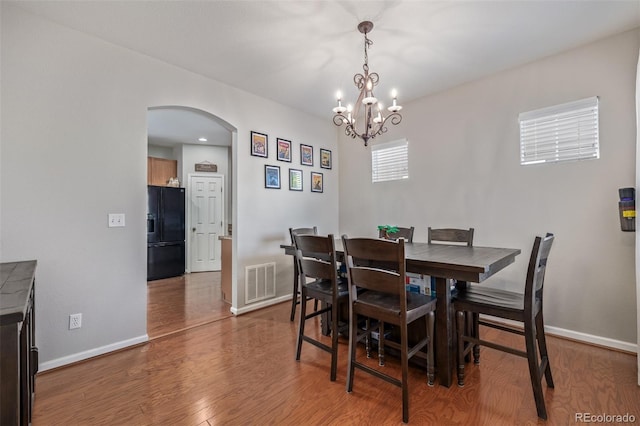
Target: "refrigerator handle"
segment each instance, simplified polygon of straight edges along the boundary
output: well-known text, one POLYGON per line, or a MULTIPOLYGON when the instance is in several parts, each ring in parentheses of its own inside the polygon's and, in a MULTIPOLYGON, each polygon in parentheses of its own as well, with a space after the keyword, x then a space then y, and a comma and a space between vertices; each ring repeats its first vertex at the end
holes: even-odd
POLYGON ((147 214, 147 231, 148 233, 152 233, 155 232, 155 219, 152 214, 147 214))

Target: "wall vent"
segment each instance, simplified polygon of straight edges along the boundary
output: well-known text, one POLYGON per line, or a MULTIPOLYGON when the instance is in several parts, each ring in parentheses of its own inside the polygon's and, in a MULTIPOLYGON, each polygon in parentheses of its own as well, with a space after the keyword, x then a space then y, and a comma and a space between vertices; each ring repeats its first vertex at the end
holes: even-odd
POLYGON ((245 304, 255 303, 256 302, 275 297, 275 288, 276 266, 275 262, 263 264, 248 266, 245 269, 245 304))

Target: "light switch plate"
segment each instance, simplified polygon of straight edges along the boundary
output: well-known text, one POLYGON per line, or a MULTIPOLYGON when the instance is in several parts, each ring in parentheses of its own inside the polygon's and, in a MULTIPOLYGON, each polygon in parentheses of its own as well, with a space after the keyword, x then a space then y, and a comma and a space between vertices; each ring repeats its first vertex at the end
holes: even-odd
POLYGON ((123 213, 120 213, 116 214, 108 214, 108 226, 111 227, 124 227, 125 225, 125 214, 123 213))

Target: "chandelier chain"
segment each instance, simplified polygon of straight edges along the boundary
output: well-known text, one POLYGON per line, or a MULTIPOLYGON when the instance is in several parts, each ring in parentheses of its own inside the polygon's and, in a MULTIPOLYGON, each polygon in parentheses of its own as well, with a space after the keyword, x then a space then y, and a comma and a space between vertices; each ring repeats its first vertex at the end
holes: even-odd
POLYGON ((367 36, 365 32, 364 55, 364 62, 363 69, 366 73, 367 72, 369 71, 368 60, 368 47, 372 45, 373 43, 367 36))

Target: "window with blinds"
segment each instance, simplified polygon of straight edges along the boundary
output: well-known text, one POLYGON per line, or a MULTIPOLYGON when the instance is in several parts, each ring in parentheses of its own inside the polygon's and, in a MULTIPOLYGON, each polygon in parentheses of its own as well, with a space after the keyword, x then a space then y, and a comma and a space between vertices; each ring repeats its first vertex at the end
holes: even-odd
POLYGON ((408 160, 408 142, 405 138, 397 141, 372 145, 371 149, 372 167, 372 183, 387 181, 406 179, 409 177, 408 160))
POLYGON ((557 162, 599 158, 599 128, 598 97, 589 98, 563 104, 522 113, 519 116, 520 130, 520 159, 521 165, 526 165, 550 162, 557 162))

